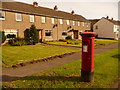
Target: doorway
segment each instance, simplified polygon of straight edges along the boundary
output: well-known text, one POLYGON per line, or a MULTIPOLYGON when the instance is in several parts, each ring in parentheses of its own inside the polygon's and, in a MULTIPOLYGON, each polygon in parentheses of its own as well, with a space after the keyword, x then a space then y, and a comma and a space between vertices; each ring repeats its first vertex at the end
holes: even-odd
POLYGON ((78 31, 76 31, 78 30, 74 31, 74 39, 78 39, 78 31))

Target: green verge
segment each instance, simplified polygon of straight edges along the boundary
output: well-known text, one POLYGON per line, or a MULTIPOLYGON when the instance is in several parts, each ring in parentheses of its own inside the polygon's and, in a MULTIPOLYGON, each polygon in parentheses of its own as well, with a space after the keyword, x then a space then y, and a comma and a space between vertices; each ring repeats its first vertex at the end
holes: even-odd
POLYGON ((74 51, 80 51, 80 49, 71 48, 59 47, 55 46, 51 46, 35 45, 28 45, 26 46, 3 46, 2 49, 2 54, 3 66, 6 67, 11 67, 11 65, 16 64, 21 62, 30 61, 28 60, 38 59, 51 56, 62 54, 74 51))
MULTIPOLYGON (((47 44, 51 44, 60 45, 71 46, 82 47, 82 45, 81 40, 66 40, 66 42, 60 41, 46 42, 47 44), (75 43, 79 43, 77 44, 67 44, 67 42, 75 43)), ((117 40, 113 40, 101 39, 95 39, 95 46, 103 45, 107 45, 118 42, 117 40)))
POLYGON ((107 45, 118 42, 117 40, 113 40, 103 39, 95 39, 95 44, 96 46, 101 45, 107 45))
MULTIPOLYGON (((55 41, 51 42, 45 42, 48 44, 59 45, 70 46, 81 47, 82 45, 82 43, 76 44, 77 45, 71 44, 67 44, 67 42, 58 41, 55 41)), ((70 40, 69 39, 69 41, 70 41, 70 40)))
POLYGON ((31 76, 28 76, 19 80, 5 83, 3 85, 4 88, 110 88, 111 85, 116 81, 117 81, 118 75, 118 49, 114 49, 114 50, 109 51, 95 56, 95 71, 94 77, 95 81, 93 83, 83 82, 80 81, 80 74, 81 64, 81 60, 78 60, 58 67, 50 70, 35 74, 31 76))

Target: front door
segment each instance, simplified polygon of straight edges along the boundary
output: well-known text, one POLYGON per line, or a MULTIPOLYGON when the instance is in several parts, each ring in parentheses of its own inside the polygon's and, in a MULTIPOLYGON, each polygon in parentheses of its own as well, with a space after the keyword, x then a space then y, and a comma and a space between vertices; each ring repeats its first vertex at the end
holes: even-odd
POLYGON ((42 42, 42 36, 43 38, 42 33, 42 29, 37 29, 40 42, 42 42))
POLYGON ((78 31, 74 31, 74 39, 78 39, 78 31))

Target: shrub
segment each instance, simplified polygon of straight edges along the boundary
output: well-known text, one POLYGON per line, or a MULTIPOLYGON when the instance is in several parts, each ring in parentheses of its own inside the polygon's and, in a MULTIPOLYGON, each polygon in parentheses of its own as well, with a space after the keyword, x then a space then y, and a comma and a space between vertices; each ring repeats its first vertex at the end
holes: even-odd
POLYGON ((71 40, 73 38, 71 36, 67 36, 66 38, 67 40, 71 40))
POLYGON ((8 43, 13 46, 22 46, 27 44, 24 38, 17 38, 9 40, 9 42, 8 43))
POLYGON ((29 33, 30 39, 30 41, 33 45, 39 42, 38 32, 35 25, 31 25, 29 33))
POLYGON ((25 41, 26 41, 28 45, 34 45, 39 42, 39 35, 35 25, 31 25, 30 29, 26 29, 24 32, 25 41))
POLYGON ((0 42, 5 43, 3 42, 7 39, 6 38, 4 31, 0 31, 0 36, 3 36, 1 37, 0 38, 3 40, 0 40, 0 42))

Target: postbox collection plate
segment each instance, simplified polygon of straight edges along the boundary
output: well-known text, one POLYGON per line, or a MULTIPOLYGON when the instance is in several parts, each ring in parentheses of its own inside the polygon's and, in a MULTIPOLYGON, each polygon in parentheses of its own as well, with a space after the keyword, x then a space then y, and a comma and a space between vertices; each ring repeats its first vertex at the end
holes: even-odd
POLYGON ((88 46, 87 45, 83 45, 83 52, 88 52, 88 46))

